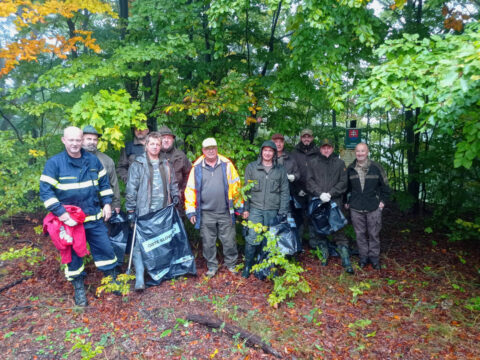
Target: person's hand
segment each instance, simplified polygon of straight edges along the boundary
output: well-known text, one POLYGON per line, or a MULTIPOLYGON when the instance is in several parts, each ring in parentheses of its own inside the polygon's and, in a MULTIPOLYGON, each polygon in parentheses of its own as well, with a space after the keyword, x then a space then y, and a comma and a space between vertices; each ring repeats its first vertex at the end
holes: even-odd
POLYGON ((287 174, 287 177, 289 182, 293 182, 295 179, 295 175, 293 174, 287 174))
POLYGON ((379 204, 379 209, 382 210, 383 210, 385 205, 383 204, 385 203, 381 202, 379 204))
POLYGON ((172 198, 172 202, 174 206, 177 206, 179 204, 180 200, 179 196, 175 196, 172 198))
POLYGON ((115 208, 114 210, 118 215, 120 212, 120 208, 115 208))
POLYGON ((127 213, 127 221, 129 222, 130 226, 133 226, 135 223, 136 219, 136 215, 134 211, 132 211, 127 213))
POLYGON ((349 204, 345 204, 344 206, 346 210, 347 209, 348 211, 349 207, 349 204))
POLYGON ((110 218, 112 214, 112 209, 110 204, 105 204, 103 208, 104 221, 107 222, 110 218))
POLYGON ((298 193, 299 196, 302 197, 306 196, 306 192, 305 192, 302 190, 301 189, 298 193))
POLYGON ((196 222, 196 216, 194 215, 190 217, 190 221, 194 226, 196 222))
POLYGON ((249 211, 244 211, 242 214, 242 218, 245 219, 247 219, 249 216, 249 211))
POLYGON ((63 213, 58 219, 64 223, 64 224, 68 226, 73 227, 79 224, 74 220, 73 220, 68 212, 63 213))
POLYGON ((323 203, 329 202, 331 199, 331 195, 328 193, 321 193, 320 198, 320 199, 322 202, 323 203))
POLYGON ((278 223, 282 223, 286 221, 287 219, 287 214, 279 213, 277 215, 277 221, 278 223))

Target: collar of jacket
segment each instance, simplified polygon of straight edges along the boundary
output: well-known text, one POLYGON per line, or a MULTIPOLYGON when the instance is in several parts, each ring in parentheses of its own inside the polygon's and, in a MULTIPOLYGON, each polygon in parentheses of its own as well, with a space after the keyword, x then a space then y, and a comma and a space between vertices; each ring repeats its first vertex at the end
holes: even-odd
POLYGON ((175 146, 173 145, 168 149, 164 150, 162 147, 161 152, 162 153, 169 153, 169 154, 174 152, 175 148, 175 146))
POLYGON ((319 153, 319 157, 321 161, 327 162, 332 161, 338 158, 340 157, 337 154, 333 153, 328 157, 328 158, 323 155, 324 154, 319 153))
POLYGON ((296 149, 301 152, 307 154, 309 154, 317 151, 318 149, 314 141, 313 141, 307 146, 306 146, 301 142, 300 142, 296 145, 296 149))
POLYGON ((66 158, 69 163, 75 166, 78 166, 78 162, 77 164, 73 159, 81 159, 78 161, 81 161, 83 165, 86 156, 92 155, 86 151, 82 148, 81 151, 81 156, 78 158, 74 158, 70 156, 66 150, 64 150, 64 153, 66 158))

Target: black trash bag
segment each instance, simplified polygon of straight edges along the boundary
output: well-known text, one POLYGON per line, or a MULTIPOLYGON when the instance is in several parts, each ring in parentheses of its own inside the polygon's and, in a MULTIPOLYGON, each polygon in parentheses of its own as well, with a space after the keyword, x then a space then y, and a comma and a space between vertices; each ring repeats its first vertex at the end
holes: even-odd
POLYGON ((331 232, 333 233, 341 229, 346 226, 348 222, 340 208, 339 208, 335 202, 331 201, 330 204, 329 223, 331 228, 331 232))
MULTIPOLYGON (((256 257, 254 258, 256 259, 255 264, 258 264, 269 258, 269 253, 264 250, 264 248, 267 244, 267 240, 268 239, 264 238, 261 243, 260 246, 260 250, 256 257)), ((260 280, 264 280, 270 275, 272 266, 269 266, 258 271, 254 271, 252 272, 255 277, 260 280)))
POLYGON ((178 213, 173 205, 170 205, 165 208, 142 216, 137 219, 136 232, 136 236, 135 241, 139 244, 141 251, 145 268, 152 279, 147 285, 159 285, 162 281, 183 275, 190 274, 196 275, 197 273, 194 259, 183 223, 178 213))
POLYGON ((327 235, 331 234, 331 227, 329 223, 330 207, 330 203, 324 203, 318 198, 313 198, 308 207, 308 215, 311 219, 314 229, 317 234, 323 235, 327 235))
MULTIPOLYGON (((269 227, 269 231, 275 235, 279 237, 277 244, 277 246, 282 254, 287 255, 293 255, 299 251, 298 247, 297 234, 295 227, 292 227, 291 221, 285 221, 269 227)), ((293 225, 295 224, 292 219, 293 225)))
POLYGON ((108 235, 114 251, 117 258, 118 265, 122 264, 125 256, 130 229, 129 224, 127 220, 126 214, 122 212, 119 213, 113 212, 111 217, 108 222, 108 235))

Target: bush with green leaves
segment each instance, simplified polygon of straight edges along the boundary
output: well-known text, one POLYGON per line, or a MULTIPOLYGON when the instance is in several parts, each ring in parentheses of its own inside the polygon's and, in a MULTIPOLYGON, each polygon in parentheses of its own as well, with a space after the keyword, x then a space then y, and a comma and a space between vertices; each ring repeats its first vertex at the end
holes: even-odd
POLYGON ((277 245, 279 238, 269 231, 267 227, 259 223, 255 224, 250 221, 244 221, 242 224, 253 230, 257 233, 257 242, 261 243, 265 237, 267 243, 263 250, 268 253, 268 257, 260 263, 253 266, 252 271, 259 271, 265 269, 270 269, 270 274, 268 278, 273 281, 274 285, 272 293, 268 296, 268 302, 272 307, 276 307, 282 302, 289 298, 293 298, 298 292, 307 293, 311 291, 310 287, 308 283, 301 274, 305 271, 301 266, 293 261, 289 261, 280 251, 277 245))
POLYGON ((47 158, 45 148, 45 144, 51 140, 50 136, 39 138, 33 138, 29 136, 24 136, 21 142, 13 133, 8 131, 0 131, 0 152, 2 156, 0 163, 0 209, 2 209, 1 216, 8 217, 19 213, 34 212, 43 206, 39 198, 39 179, 47 158))

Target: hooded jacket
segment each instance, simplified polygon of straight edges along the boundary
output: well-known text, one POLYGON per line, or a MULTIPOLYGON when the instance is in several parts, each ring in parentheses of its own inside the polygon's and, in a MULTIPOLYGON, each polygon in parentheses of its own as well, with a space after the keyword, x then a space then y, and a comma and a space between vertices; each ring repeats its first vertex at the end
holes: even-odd
POLYGON ((347 175, 345 163, 335 154, 331 154, 328 158, 319 153, 311 162, 311 166, 307 181, 307 189, 308 193, 314 196, 320 196, 321 193, 329 193, 332 199, 331 200, 336 202, 339 207, 341 208, 343 204, 343 195, 347 190, 347 175))
POLYGON ((289 184, 285 167, 277 163, 277 152, 275 144, 270 139, 262 144, 258 160, 253 162, 248 165, 245 171, 245 185, 254 181, 257 182, 247 194, 251 196, 245 201, 245 211, 250 211, 251 208, 262 210, 278 210, 278 214, 287 214, 289 210, 289 184), (273 165, 268 174, 262 164, 262 152, 264 147, 269 147, 274 150, 273 165))
MULTIPOLYGON (((152 164, 145 153, 136 158, 130 167, 128 173, 128 179, 126 189, 126 202, 125 204, 127 212, 134 210, 138 217, 149 213, 150 209, 152 194, 153 170, 152 164)), ((173 169, 167 160, 160 160, 159 165, 160 172, 163 183, 164 197, 164 201, 163 208, 172 202, 172 198, 179 195, 178 186, 173 169)))

